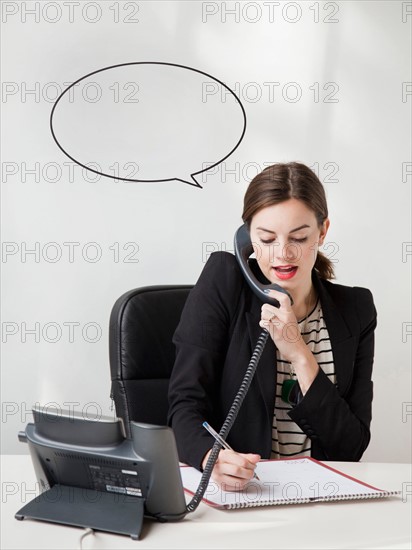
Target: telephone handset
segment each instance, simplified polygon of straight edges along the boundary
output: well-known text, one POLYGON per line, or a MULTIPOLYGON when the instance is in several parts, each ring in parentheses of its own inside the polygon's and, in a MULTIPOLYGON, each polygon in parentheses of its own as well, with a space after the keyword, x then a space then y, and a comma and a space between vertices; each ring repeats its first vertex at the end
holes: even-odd
MULTIPOLYGON (((257 280, 248 261, 250 256, 253 252, 253 247, 247 226, 244 224, 236 231, 234 242, 235 255, 237 259, 242 272, 246 279, 250 287, 257 297, 263 302, 269 303, 277 308, 281 307, 279 301, 264 292, 268 289, 273 289, 286 294, 293 305, 293 300, 289 292, 276 283, 272 283, 266 285, 257 280)), ((302 397, 301 391, 298 382, 291 377, 283 382, 281 396, 283 401, 292 405, 296 405, 302 397)), ((267 332, 265 338, 263 347, 267 341, 267 332)), ((261 337, 265 334, 262 332, 261 337)))
POLYGON ((245 278, 254 293, 262 302, 269 303, 278 308, 280 307, 278 300, 269 296, 264 291, 268 289, 273 289, 281 292, 287 294, 291 301, 292 306, 293 304, 293 300, 289 292, 276 283, 266 285, 258 281, 253 274, 249 264, 248 259, 253 252, 253 248, 249 232, 245 223, 235 232, 234 245, 234 251, 240 267, 245 278))

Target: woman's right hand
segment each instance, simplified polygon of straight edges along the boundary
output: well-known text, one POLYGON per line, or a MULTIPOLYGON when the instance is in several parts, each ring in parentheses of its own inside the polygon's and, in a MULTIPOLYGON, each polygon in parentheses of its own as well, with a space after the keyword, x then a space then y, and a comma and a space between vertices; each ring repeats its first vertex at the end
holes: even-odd
MULTIPOLYGON (((261 459, 260 455, 251 453, 243 454, 230 450, 222 449, 220 452, 212 473, 212 479, 221 486, 222 490, 235 491, 242 490, 253 477, 257 462, 261 459)), ((202 469, 205 467, 211 451, 210 449, 205 456, 202 463, 202 469)))

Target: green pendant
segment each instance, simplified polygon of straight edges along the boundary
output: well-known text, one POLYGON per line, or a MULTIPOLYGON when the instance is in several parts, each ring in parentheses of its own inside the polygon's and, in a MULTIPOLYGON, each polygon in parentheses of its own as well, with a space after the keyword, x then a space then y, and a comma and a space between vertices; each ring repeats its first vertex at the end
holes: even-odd
POLYGON ((290 404, 289 398, 292 391, 297 382, 297 381, 291 378, 285 380, 282 384, 281 395, 281 399, 286 403, 290 404))

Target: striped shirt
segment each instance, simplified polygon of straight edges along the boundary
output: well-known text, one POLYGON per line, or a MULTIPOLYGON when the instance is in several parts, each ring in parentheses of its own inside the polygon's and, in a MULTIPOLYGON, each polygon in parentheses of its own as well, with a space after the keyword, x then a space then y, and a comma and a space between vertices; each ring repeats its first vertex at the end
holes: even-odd
MULTIPOLYGON (((272 449, 271 458, 278 458, 294 456, 311 456, 311 440, 287 414, 292 406, 281 400, 282 381, 289 379, 291 370, 290 362, 285 360, 277 349, 276 353, 277 363, 277 381, 274 414, 272 428, 272 449)), ((319 299, 312 312, 298 323, 303 339, 314 356, 319 366, 333 383, 336 384, 336 378, 333 357, 329 335, 323 316, 321 305, 319 299)), ((292 377, 296 379, 294 372, 292 377)))

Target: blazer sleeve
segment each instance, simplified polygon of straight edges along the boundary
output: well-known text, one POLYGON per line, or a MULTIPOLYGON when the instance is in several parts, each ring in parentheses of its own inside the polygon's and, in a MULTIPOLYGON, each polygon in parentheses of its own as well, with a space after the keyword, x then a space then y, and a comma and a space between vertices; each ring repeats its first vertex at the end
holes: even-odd
POLYGON ((242 279, 234 255, 224 252, 216 252, 211 254, 196 284, 189 294, 182 312, 181 318, 173 338, 176 349, 176 356, 169 387, 169 408, 168 423, 174 431, 180 460, 199 469, 205 454, 214 445, 214 439, 201 425, 206 420, 211 423, 219 406, 218 401, 220 380, 228 345, 230 326, 235 314, 242 283, 242 279))
POLYGON ((359 327, 355 343, 356 347, 351 384, 343 396, 320 368, 317 376, 300 403, 288 413, 291 418, 312 439, 312 446, 316 445, 322 450, 326 460, 358 461, 369 444, 372 401, 373 395, 373 384, 371 379, 374 353, 374 333, 377 322, 377 316, 372 296, 369 290, 362 288, 354 288, 354 308, 359 327))

